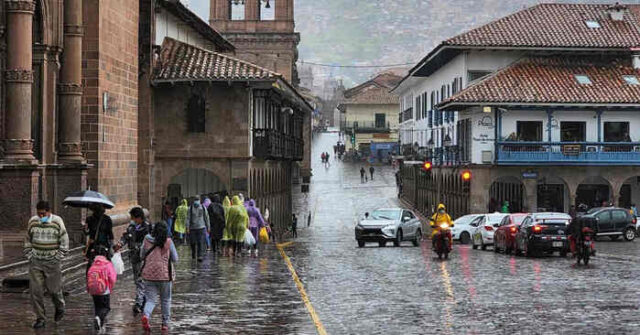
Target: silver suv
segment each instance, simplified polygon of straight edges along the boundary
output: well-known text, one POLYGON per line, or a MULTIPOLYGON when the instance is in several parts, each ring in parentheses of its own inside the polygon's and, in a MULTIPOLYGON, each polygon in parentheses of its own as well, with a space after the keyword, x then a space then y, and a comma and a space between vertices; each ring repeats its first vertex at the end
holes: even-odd
POLYGON ((359 247, 364 247, 366 242, 378 242, 380 247, 386 246, 387 241, 392 241, 394 246, 398 247, 402 241, 411 241, 414 246, 419 246, 422 238, 421 223, 414 213, 409 210, 400 208, 386 208, 376 210, 371 213, 366 213, 364 218, 355 226, 355 237, 359 247))

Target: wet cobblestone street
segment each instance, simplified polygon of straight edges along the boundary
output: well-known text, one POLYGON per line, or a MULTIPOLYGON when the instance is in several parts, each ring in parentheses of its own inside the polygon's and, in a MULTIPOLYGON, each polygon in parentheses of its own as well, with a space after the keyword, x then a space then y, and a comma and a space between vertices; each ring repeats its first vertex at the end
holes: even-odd
MULTIPOLYGON (((448 261, 438 261, 427 241, 417 248, 406 242, 399 248, 389 246, 382 248, 370 243, 364 248, 357 248, 353 230, 358 216, 377 207, 398 206, 394 175, 390 167, 378 167, 373 181, 361 184, 359 172, 360 165, 335 161, 332 154, 330 167, 324 168, 314 156, 314 175, 309 196, 294 194, 295 210, 299 217, 299 237, 283 248, 290 259, 320 320, 329 334, 640 334, 640 293, 637 288, 640 275, 640 242, 597 242, 598 254, 589 268, 574 268, 572 260, 553 257, 528 259, 472 249, 468 246, 456 245, 448 261), (306 228, 306 218, 311 211, 312 225, 306 228)), ((232 259, 210 255, 201 265, 190 261, 188 247, 180 247, 180 259, 173 297, 172 334, 315 334, 317 330, 285 263, 272 243, 257 258, 237 257, 232 259)), ((67 317, 57 326, 49 319, 46 329, 38 333, 29 328, 34 318, 27 294, 1 294, 0 334, 91 334, 92 303, 82 287, 72 289, 67 301, 67 317)), ((130 277, 119 278, 112 297, 112 309, 105 334, 143 334, 139 321, 131 312, 133 285, 130 277)), ((337 133, 320 134, 314 144, 314 152, 328 151, 337 140, 337 133)), ((154 333, 159 333, 159 307, 151 318, 154 333)), ((51 317, 52 307, 48 301, 47 310, 51 317)))

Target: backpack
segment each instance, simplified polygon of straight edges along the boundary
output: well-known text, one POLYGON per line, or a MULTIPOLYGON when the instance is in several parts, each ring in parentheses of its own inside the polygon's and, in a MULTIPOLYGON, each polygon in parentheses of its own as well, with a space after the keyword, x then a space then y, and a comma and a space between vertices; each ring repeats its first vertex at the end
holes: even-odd
POLYGON ((94 264, 89 269, 87 273, 87 292, 91 295, 103 295, 107 292, 108 286, 108 279, 106 275, 105 271, 104 271, 94 264))

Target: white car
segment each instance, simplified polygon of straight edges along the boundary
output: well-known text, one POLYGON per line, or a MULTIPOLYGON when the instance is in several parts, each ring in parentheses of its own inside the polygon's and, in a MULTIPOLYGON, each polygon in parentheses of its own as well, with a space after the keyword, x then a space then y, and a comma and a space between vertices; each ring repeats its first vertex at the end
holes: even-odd
POLYGON ((494 244, 494 232, 500 224, 503 218, 510 214, 496 213, 491 214, 485 214, 481 215, 472 221, 470 225, 472 228, 471 238, 472 236, 472 245, 473 249, 477 249, 479 246, 482 250, 486 250, 486 247, 494 244))
POLYGON ((453 240, 459 240, 461 244, 468 244, 471 240, 471 233, 473 229, 470 225, 473 220, 482 215, 483 214, 470 214, 458 218, 454 221, 454 225, 452 229, 451 229, 453 240))

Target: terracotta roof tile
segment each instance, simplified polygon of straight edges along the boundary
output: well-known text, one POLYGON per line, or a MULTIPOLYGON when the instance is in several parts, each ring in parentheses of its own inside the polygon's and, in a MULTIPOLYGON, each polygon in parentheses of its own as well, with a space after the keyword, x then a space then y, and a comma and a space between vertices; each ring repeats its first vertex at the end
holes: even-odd
POLYGON ((344 92, 345 99, 339 103, 344 104, 398 104, 398 96, 389 92, 403 77, 388 72, 384 72, 379 74, 375 77, 363 83, 344 92))
POLYGON ((634 75, 640 79, 640 72, 632 67, 630 59, 598 59, 563 57, 539 57, 526 59, 512 65, 467 88, 441 103, 440 106, 450 110, 460 106, 472 104, 511 103, 518 104, 545 104, 550 103, 573 104, 640 104, 640 85, 631 85, 624 80, 623 75, 634 75), (592 84, 579 84, 575 75, 586 75, 591 80, 592 84))
POLYGON ((257 80, 274 79, 282 76, 279 74, 245 61, 231 57, 227 55, 206 50, 166 37, 163 43, 160 53, 160 59, 156 61, 154 73, 154 81, 195 81, 204 80, 208 81, 245 80, 257 80))
POLYGON ((507 16, 444 41, 444 45, 460 46, 515 47, 549 47, 600 48, 628 48, 640 45, 640 5, 624 5, 626 11, 622 21, 614 21, 606 11, 611 5, 601 4, 540 4, 507 16), (589 28, 586 23, 587 19, 599 22, 600 28, 589 28))

